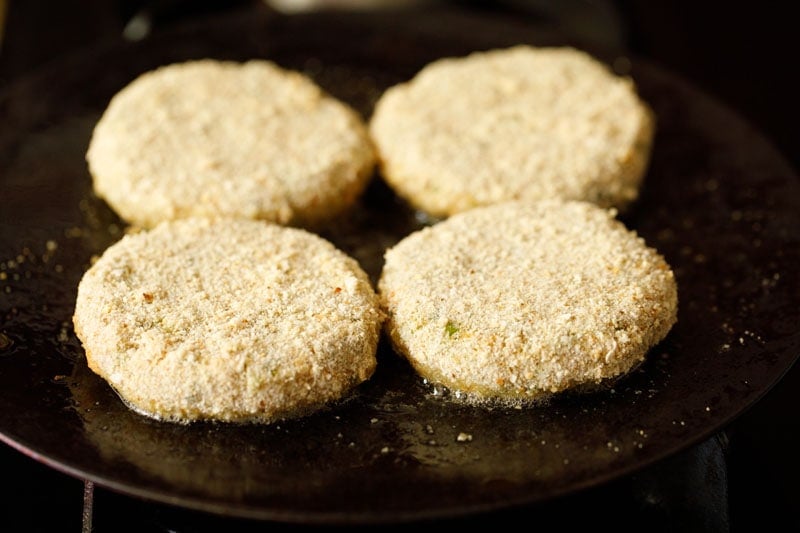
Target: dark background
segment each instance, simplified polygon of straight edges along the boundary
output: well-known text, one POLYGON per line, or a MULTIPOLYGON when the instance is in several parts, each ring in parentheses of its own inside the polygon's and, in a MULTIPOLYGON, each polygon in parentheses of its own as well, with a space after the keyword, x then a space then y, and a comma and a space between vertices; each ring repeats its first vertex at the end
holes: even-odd
MULTIPOLYGON (((795 410, 800 382, 800 370, 794 368, 769 394, 716 437, 658 465, 619 481, 541 506, 453 522, 446 525, 503 525, 510 521, 539 526, 607 527, 655 531, 800 531, 800 518, 793 510, 800 497, 800 465, 794 440, 800 426, 795 410), (721 472, 708 470, 721 457, 724 467, 721 472)), ((800 169, 800 148, 797 70, 797 30, 790 12, 791 3, 618 0, 614 2, 519 0, 500 2, 451 2, 464 9, 507 11, 511 16, 547 19, 566 33, 577 35, 602 47, 617 48, 648 59, 678 74, 726 104, 764 133, 793 166, 800 169)), ((259 2, 237 1, 79 1, 6 0, 5 26, 0 51, 0 87, 72 52, 122 38, 126 26, 136 14, 148 16, 155 30, 195 17, 249 4, 262 7, 259 2)), ((0 445, 0 470, 5 474, 0 489, 0 530, 18 523, 26 531, 81 531, 84 483, 54 470, 6 446, 0 445)), ((264 526, 154 505, 97 488, 94 498, 93 531, 173 531, 256 530, 264 526)))

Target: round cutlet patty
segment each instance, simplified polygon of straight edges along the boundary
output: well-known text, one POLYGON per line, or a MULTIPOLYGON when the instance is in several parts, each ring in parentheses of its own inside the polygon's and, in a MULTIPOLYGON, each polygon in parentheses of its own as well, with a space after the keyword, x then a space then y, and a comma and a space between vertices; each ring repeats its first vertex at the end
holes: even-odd
POLYGON ((374 373, 378 340, 383 317, 374 288, 357 262, 320 237, 304 230, 251 220, 192 218, 163 223, 150 230, 130 234, 108 248, 86 273, 79 284, 74 319, 75 331, 84 346, 89 367, 106 380, 133 409, 154 418, 182 422, 204 419, 264 423, 303 415, 340 399, 374 373))
POLYGON ((261 59, 242 63, 207 59, 167 65, 139 76, 113 97, 94 130, 86 156, 95 190, 127 222, 149 228, 161 221, 192 216, 231 216, 259 219, 295 226, 314 226, 349 208, 364 190, 375 168, 375 153, 362 117, 347 105, 322 91, 309 77, 261 59))
POLYGON ((538 48, 523 45, 433 61, 409 81, 389 88, 377 102, 368 127, 377 149, 382 178, 412 206, 440 218, 478 206, 513 200, 533 201, 548 198, 589 201, 605 207, 625 208, 638 197, 640 186, 649 161, 654 129, 654 114, 638 96, 632 79, 613 74, 605 65, 584 52, 568 47, 538 48))
POLYGON ((643 361, 649 349, 662 340, 677 320, 677 288, 673 273, 663 257, 615 218, 615 212, 587 202, 547 200, 529 204, 514 202, 474 209, 408 235, 388 251, 377 289, 387 316, 385 328, 397 352, 406 357, 421 376, 477 400, 521 401, 538 399, 580 385, 592 385, 622 375, 643 361))

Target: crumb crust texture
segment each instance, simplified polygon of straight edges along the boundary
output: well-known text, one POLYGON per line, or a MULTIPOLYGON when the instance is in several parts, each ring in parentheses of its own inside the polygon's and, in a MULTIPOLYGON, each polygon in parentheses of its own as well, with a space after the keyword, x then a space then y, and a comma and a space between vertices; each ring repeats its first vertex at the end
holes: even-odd
POLYGON ((632 78, 615 75, 606 65, 585 52, 569 47, 536 47, 523 45, 478 52, 466 56, 442 58, 425 66, 412 79, 389 88, 377 102, 368 126, 377 149, 381 176, 406 202, 440 219, 471 208, 505 201, 550 199, 583 200, 624 211, 637 197, 650 160, 655 124, 652 110, 638 95, 632 78))
POLYGON ((302 416, 341 400, 375 371, 377 346, 383 317, 374 288, 357 262, 317 235, 303 230, 260 221, 199 218, 165 222, 152 229, 129 234, 110 247, 88 270, 80 281, 73 320, 75 331, 84 346, 89 367, 106 380, 132 409, 156 419, 180 422, 207 420, 266 423, 302 416))
POLYGON ((406 358, 421 376, 476 401, 524 402, 543 399, 566 389, 593 386, 626 373, 642 362, 650 349, 664 338, 677 320, 678 294, 673 272, 663 257, 615 218, 615 210, 601 208, 588 202, 547 200, 533 203, 513 202, 473 209, 411 234, 387 251, 377 290, 387 317, 384 327, 396 351, 406 358))
POLYGON ((129 223, 148 228, 162 221, 193 216, 222 216, 261 219, 287 225, 314 227, 350 208, 363 192, 375 169, 375 154, 364 120, 354 109, 323 91, 311 78, 263 59, 239 62, 204 59, 166 65, 140 75, 112 98, 94 130, 86 155, 95 192, 129 223))

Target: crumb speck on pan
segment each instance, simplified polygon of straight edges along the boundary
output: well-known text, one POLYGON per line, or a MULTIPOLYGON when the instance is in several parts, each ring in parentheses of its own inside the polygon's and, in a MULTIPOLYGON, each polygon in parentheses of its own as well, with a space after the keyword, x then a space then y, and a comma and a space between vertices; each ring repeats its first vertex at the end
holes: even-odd
POLYGON ((467 433, 463 432, 459 432, 456 438, 456 441, 462 443, 466 442, 470 442, 474 439, 473 438, 472 434, 467 433))
POLYGON ((6 349, 12 346, 13 342, 10 337, 8 337, 5 333, 1 332, 0 333, 0 350, 6 349))

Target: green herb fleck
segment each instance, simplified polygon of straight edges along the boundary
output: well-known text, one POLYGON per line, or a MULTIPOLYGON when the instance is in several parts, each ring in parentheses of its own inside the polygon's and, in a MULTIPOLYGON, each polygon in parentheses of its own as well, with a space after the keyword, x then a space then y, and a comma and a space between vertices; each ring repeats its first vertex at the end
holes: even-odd
POLYGON ((454 323, 452 321, 448 321, 445 326, 445 330, 448 336, 452 338, 459 330, 458 326, 454 323))

